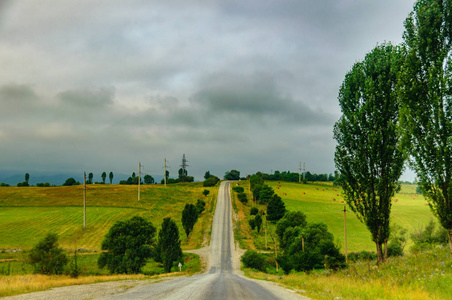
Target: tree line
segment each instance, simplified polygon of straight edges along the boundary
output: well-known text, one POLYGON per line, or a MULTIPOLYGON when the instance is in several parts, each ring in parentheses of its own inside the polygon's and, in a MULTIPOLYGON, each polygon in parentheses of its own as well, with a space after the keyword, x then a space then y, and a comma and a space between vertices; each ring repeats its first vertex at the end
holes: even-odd
POLYGON ((452 62, 450 58, 452 51, 452 0, 417 0, 413 10, 405 21, 405 29, 401 46, 385 43, 378 45, 366 55, 364 59, 354 64, 351 70, 347 73, 339 91, 338 99, 343 114, 334 126, 334 137, 337 142, 335 157, 336 166, 340 173, 339 181, 344 191, 346 203, 370 231, 377 250, 378 262, 384 262, 388 254, 388 240, 391 234, 390 224, 391 199, 400 188, 399 179, 406 161, 416 173, 419 186, 431 209, 441 225, 448 231, 450 248, 452 253, 452 130, 452 62))

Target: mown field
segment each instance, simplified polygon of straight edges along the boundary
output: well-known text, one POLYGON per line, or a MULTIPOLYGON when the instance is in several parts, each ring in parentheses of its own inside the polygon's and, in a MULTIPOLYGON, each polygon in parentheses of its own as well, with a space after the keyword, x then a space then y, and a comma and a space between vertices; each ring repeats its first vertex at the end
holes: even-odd
POLYGON ((203 243, 208 242, 207 236, 210 232, 209 221, 212 217, 216 192, 216 188, 205 188, 211 191, 207 197, 201 194, 204 189, 201 183, 189 183, 164 186, 160 185, 142 185, 140 201, 137 200, 137 186, 115 185, 88 185, 86 195, 86 229, 83 229, 83 186, 59 187, 0 187, 0 249, 29 249, 49 232, 57 233, 60 238, 59 245, 66 249, 82 248, 97 251, 101 249, 101 242, 111 226, 117 221, 128 219, 136 215, 149 219, 158 230, 163 218, 170 217, 176 221, 179 227, 183 248, 188 249, 201 247, 203 243), (181 222, 181 216, 185 203, 195 203, 199 199, 206 201, 206 210, 200 217, 190 238, 186 238, 181 222))

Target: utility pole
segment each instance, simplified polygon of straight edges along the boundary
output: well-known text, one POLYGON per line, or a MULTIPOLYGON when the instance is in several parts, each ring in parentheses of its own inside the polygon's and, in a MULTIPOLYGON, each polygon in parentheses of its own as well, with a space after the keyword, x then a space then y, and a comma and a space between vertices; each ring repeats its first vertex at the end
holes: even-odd
POLYGON ((303 161, 303 181, 305 181, 305 175, 306 173, 305 168, 305 164, 303 161))
POLYGON ((83 225, 84 230, 86 227, 86 172, 84 172, 84 191, 83 204, 84 210, 83 208, 84 212, 83 225))
POLYGON ((185 154, 183 154, 182 163, 180 166, 181 168, 181 172, 180 176, 181 182, 185 182, 186 178, 186 167, 188 167, 187 162, 188 162, 185 157, 185 154))
POLYGON ((267 218, 265 215, 265 250, 267 250, 267 218))
POLYGON ((299 183, 301 183, 301 172, 302 170, 301 163, 300 161, 299 172, 299 183))
POLYGON ((344 211, 343 209, 344 215, 344 231, 345 249, 345 253, 346 263, 348 263, 347 245, 347 236, 346 219, 346 207, 344 204, 344 211))
POLYGON ((166 157, 164 160, 164 185, 166 188, 166 157))
POLYGON ((138 201, 140 201, 140 190, 141 174, 141 164, 139 161, 139 167, 138 182, 138 201))

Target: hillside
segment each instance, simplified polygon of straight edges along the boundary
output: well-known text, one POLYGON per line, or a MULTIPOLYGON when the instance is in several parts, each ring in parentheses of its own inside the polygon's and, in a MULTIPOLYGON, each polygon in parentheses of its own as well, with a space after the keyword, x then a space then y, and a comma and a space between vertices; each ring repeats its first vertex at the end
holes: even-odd
POLYGON ((27 249, 32 247, 49 232, 54 232, 60 235, 60 245, 66 249, 82 248, 93 250, 99 250, 104 236, 111 226, 117 221, 127 219, 137 215, 150 219, 158 229, 164 217, 171 217, 176 221, 179 227, 183 248, 195 248, 201 246, 210 232, 210 226, 216 195, 216 188, 206 188, 211 192, 207 197, 201 194, 204 189, 201 183, 167 185, 166 189, 163 185, 142 185, 140 202, 137 201, 137 186, 113 185, 88 185, 86 196, 87 214, 86 221, 87 227, 83 230, 83 186, 57 187, 0 187, 0 249, 27 249), (197 199, 203 199, 207 203, 205 212, 201 214, 200 218, 195 226, 193 235, 187 240, 181 224, 181 214, 185 203, 196 203, 197 199))

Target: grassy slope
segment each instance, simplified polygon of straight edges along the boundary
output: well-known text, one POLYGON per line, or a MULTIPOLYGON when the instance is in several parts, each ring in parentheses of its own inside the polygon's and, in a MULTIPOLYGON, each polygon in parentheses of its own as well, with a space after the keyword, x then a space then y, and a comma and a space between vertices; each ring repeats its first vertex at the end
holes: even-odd
MULTIPOLYGON (((452 266, 449 247, 445 247, 426 251, 417 255, 407 255, 403 257, 389 258, 387 263, 379 267, 375 266, 373 262, 363 262, 351 263, 349 268, 336 272, 319 270, 309 274, 302 272, 293 272, 289 275, 275 274, 268 274, 245 268, 245 274, 250 277, 277 282, 297 290, 303 290, 305 294, 315 299, 452 299, 452 266)), ((341 192, 328 183, 313 183, 302 185, 296 183, 276 182, 266 182, 281 196, 289 210, 301 210, 306 214, 309 222, 323 222, 327 224, 330 231, 341 241, 343 250, 343 207, 341 192)), ((423 197, 415 194, 415 186, 403 185, 401 192, 394 197, 398 201, 393 203, 391 216, 393 221, 406 228, 410 232, 421 224, 425 224, 433 217, 423 197)), ((251 231, 247 222, 249 218, 249 210, 253 205, 252 201, 244 206, 233 196, 233 204, 239 216, 243 216, 236 225, 236 235, 242 247, 252 249, 264 249, 264 236, 263 231, 259 234, 255 231, 251 231)), ((347 216, 348 246, 349 251, 374 250, 374 245, 366 228, 356 217, 353 213, 349 212, 347 216)), ((269 236, 268 241, 268 249, 273 251, 273 243, 269 236)), ((235 183, 248 189, 248 181, 235 183)), ((269 223, 268 232, 274 232, 274 225, 269 223)), ((404 248, 407 253, 409 248, 404 248)))
MULTIPOLYGON (((344 247, 344 227, 343 210, 344 206, 341 188, 333 187, 331 183, 313 183, 302 185, 297 183, 275 182, 267 182, 284 201, 288 210, 299 210, 303 212, 307 215, 308 222, 322 222, 326 223, 329 229, 340 242, 342 247, 344 247), (276 188, 280 185, 279 189, 276 188)), ((423 197, 415 193, 415 186, 409 185, 403 185, 400 193, 396 194, 394 198, 398 202, 393 202, 391 216, 393 222, 397 223, 405 228, 410 232, 422 224, 426 224, 433 216, 423 197)), ((370 234, 366 227, 357 218, 353 212, 349 211, 347 214, 348 251, 353 252, 365 250, 374 251, 375 245, 371 240, 370 234)))
POLYGON ((149 185, 141 186, 141 200, 137 202, 137 186, 111 185, 89 185, 87 191, 87 228, 83 230, 83 186, 42 188, 34 187, 21 188, 15 187, 0 187, 0 249, 11 248, 30 248, 48 232, 54 232, 60 235, 60 245, 65 248, 72 249, 76 247, 94 250, 99 250, 104 236, 111 226, 118 220, 124 220, 136 215, 142 216, 151 220, 158 229, 164 217, 171 217, 176 221, 179 227, 183 248, 195 248, 201 246, 206 235, 210 232, 209 221, 212 217, 214 205, 211 201, 216 199, 216 188, 207 188, 212 192, 206 197, 201 194, 204 189, 200 183, 170 185, 166 188, 160 185, 149 185), (180 219, 185 203, 196 203, 197 199, 204 199, 207 203, 206 210, 200 217, 190 238, 186 238, 180 219))

